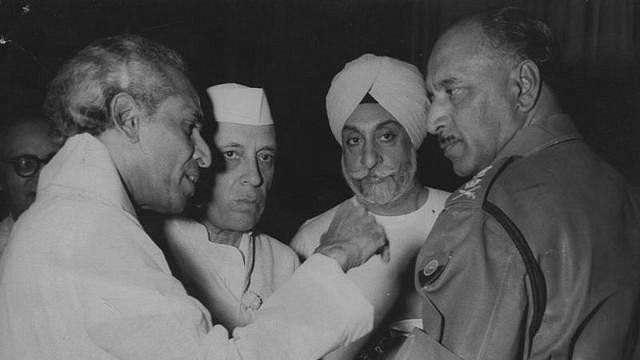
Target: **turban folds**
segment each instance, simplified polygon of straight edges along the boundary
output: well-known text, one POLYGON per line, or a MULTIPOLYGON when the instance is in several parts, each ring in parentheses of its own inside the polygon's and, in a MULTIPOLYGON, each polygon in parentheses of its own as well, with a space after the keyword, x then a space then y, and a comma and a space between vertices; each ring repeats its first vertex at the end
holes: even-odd
POLYGON ((252 88, 240 84, 230 83, 225 83, 207 88, 207 92, 213 105, 213 110, 214 116, 217 122, 231 123, 258 126, 274 124, 272 118, 269 105, 264 90, 260 88, 252 88))
POLYGON ((366 54, 346 64, 343 70, 334 77, 326 98, 326 106, 331 130, 338 143, 342 144, 341 137, 342 129, 346 121, 364 97, 368 93, 404 127, 410 138, 415 149, 419 148, 427 133, 427 109, 428 103, 423 76, 415 66, 399 60, 388 57, 366 54))

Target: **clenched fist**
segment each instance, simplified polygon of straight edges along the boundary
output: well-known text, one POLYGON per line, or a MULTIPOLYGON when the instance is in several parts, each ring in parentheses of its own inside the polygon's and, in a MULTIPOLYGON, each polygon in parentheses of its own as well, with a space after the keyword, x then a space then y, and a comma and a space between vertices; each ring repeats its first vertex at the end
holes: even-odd
POLYGON ((337 261, 345 272, 364 263, 375 254, 381 254, 383 261, 388 262, 390 257, 388 243, 383 227, 376 222, 374 217, 367 212, 361 205, 349 201, 340 206, 337 210, 327 232, 321 236, 320 243, 315 252, 331 257, 337 261))

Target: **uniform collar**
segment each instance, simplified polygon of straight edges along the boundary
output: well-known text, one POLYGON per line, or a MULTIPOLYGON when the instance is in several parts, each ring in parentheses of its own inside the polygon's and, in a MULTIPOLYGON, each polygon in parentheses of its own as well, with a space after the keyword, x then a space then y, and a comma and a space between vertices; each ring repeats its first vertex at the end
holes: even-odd
POLYGON ((113 206, 120 207, 125 211, 135 216, 135 211, 117 170, 106 147, 97 139, 91 135, 85 133, 76 135, 68 139, 63 147, 41 171, 39 180, 37 193, 45 195, 50 192, 58 193, 68 191, 76 193, 81 193, 113 206))
POLYGON ((505 146, 498 156, 498 158, 504 158, 512 156, 528 156, 556 144, 569 140, 581 139, 581 137, 569 116, 565 114, 556 114, 539 120, 535 123, 521 129, 513 137, 505 146))

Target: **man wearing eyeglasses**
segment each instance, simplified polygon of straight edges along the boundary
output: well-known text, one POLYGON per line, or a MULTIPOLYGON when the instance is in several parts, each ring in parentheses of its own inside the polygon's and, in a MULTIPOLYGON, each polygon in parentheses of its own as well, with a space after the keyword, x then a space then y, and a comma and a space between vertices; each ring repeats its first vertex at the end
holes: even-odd
POLYGON ((58 148, 49 133, 50 126, 39 114, 22 112, 13 114, 4 119, 8 121, 0 128, 0 190, 3 194, 3 202, 9 210, 9 214, 0 224, 0 256, 1 256, 14 223, 17 219, 35 200, 39 170, 54 155, 58 148))

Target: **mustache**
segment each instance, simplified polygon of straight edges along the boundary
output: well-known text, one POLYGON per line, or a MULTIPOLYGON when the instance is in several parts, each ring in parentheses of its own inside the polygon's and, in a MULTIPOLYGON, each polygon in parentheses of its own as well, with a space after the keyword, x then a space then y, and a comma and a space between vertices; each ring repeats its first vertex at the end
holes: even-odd
POLYGON ((381 178, 389 176, 395 174, 397 171, 397 169, 393 169, 383 168, 377 169, 368 169, 352 170, 354 171, 348 170, 346 171, 347 175, 351 177, 352 179, 360 181, 361 180, 374 177, 381 178))

